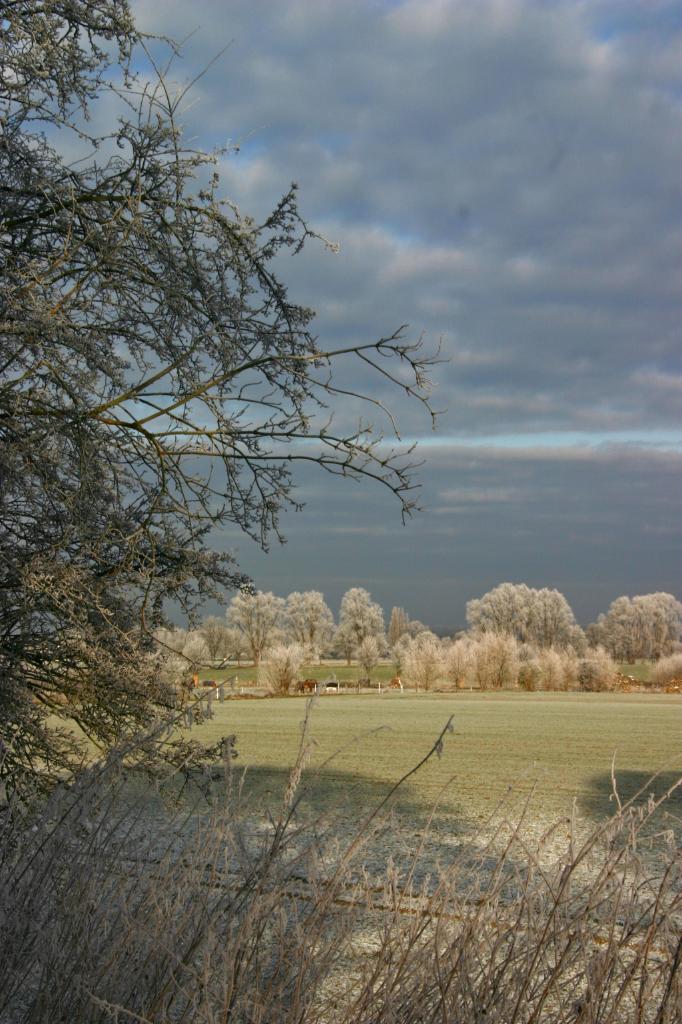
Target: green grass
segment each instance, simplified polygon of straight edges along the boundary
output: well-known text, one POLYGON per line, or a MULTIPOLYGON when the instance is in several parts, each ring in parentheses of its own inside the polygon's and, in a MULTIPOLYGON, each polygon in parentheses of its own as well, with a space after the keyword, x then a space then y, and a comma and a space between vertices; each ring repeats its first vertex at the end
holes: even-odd
POLYGON ((632 676, 639 681, 646 682, 651 678, 651 673, 656 664, 647 660, 641 660, 633 663, 622 663, 618 665, 618 669, 622 674, 632 676))
MULTIPOLYGON (((312 678, 322 680, 334 675, 341 683, 350 684, 355 684, 358 678, 365 675, 364 670, 355 664, 349 666, 341 662, 331 664, 303 666, 300 672, 300 679, 312 678)), ((259 671, 252 665, 238 668, 233 666, 225 669, 203 669, 198 673, 201 680, 206 679, 222 680, 237 677, 239 685, 258 685, 259 671)), ((372 671, 371 678, 373 684, 388 682, 396 674, 392 665, 383 664, 378 666, 372 671)), ((260 685, 265 685, 263 680, 260 685)))
MULTIPOLYGON (((310 772, 310 803, 318 810, 345 798, 355 811, 369 806, 424 755, 449 717, 454 714, 454 735, 447 736, 443 756, 434 760, 404 788, 402 810, 419 819, 441 793, 443 813, 471 823, 486 817, 511 785, 521 795, 537 782, 536 806, 552 817, 570 812, 574 799, 581 814, 595 820, 610 811, 611 762, 615 752, 619 791, 627 798, 658 769, 666 769, 661 783, 668 786, 682 770, 682 701, 677 696, 524 693, 427 695, 389 693, 384 695, 326 695, 317 701, 311 726, 315 741, 310 772), (340 753, 316 775, 314 770, 340 748, 340 753)), ((298 748, 305 705, 303 699, 269 699, 216 704, 216 717, 196 730, 197 738, 209 742, 228 732, 237 734, 238 765, 248 768, 246 791, 258 808, 277 801, 298 748)), ((672 808, 680 815, 682 802, 675 800, 672 808)))
MULTIPOLYGON (((364 675, 364 671, 356 664, 348 666, 343 662, 336 662, 332 664, 304 666, 301 670, 301 678, 325 679, 333 673, 343 683, 355 683, 359 677, 364 675)), ((258 685, 258 671, 252 664, 238 668, 233 666, 223 669, 202 669, 199 673, 200 679, 214 679, 218 680, 231 679, 237 676, 239 685, 258 685)), ((638 661, 633 664, 623 663, 618 665, 619 671, 642 681, 649 681, 654 664, 648 661, 638 661)), ((371 676, 373 684, 387 682, 396 674, 391 664, 379 664, 373 671, 371 676)))

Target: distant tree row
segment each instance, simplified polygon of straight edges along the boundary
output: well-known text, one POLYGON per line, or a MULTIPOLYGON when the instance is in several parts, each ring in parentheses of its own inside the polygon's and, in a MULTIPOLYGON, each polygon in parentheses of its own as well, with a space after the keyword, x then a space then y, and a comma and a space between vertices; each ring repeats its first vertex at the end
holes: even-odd
POLYGON ((463 635, 454 641, 441 640, 432 634, 425 633, 407 643, 399 642, 400 667, 408 684, 418 690, 443 689, 461 689, 498 690, 519 687, 528 691, 543 690, 567 691, 571 690, 602 691, 616 688, 618 680, 617 665, 603 648, 586 648, 580 656, 573 648, 542 647, 521 642, 509 633, 484 632, 463 635))
MULTIPOLYGON (((350 662, 364 645, 375 643, 379 655, 386 647, 383 610, 363 588, 352 588, 342 598, 338 627, 322 593, 317 591, 293 592, 285 600, 271 592, 240 592, 232 598, 225 619, 210 617, 196 630, 189 633, 181 630, 159 630, 156 634, 157 640, 168 649, 179 653, 192 662, 247 659, 259 666, 265 653, 276 645, 295 644, 305 651, 306 661, 317 662, 324 653, 339 653, 350 662)), ((408 619, 404 629, 415 629, 408 619)))
POLYGON ((482 597, 467 604, 467 621, 473 632, 510 635, 522 643, 530 643, 542 648, 572 649, 579 653, 588 646, 604 648, 618 662, 631 662, 642 659, 655 660, 672 655, 678 648, 682 634, 682 605, 673 595, 661 592, 632 597, 622 596, 613 601, 607 613, 603 614, 583 632, 563 594, 556 590, 531 588, 524 584, 503 583, 482 597))
POLYGON ((320 591, 294 592, 285 599, 270 592, 241 591, 232 598, 225 618, 209 617, 196 631, 160 630, 155 635, 168 654, 169 674, 186 674, 188 667, 246 660, 258 667, 264 661, 293 665, 318 662, 321 657, 333 654, 358 663, 365 675, 370 677, 379 660, 389 658, 398 673, 404 672, 419 688, 428 689, 437 678, 458 686, 497 687, 517 684, 529 689, 591 688, 595 678, 607 679, 614 662, 668 658, 679 649, 682 626, 682 605, 672 595, 663 593, 619 598, 583 632, 565 596, 555 589, 535 589, 523 584, 502 583, 466 606, 468 630, 444 645, 421 621, 411 619, 403 607, 393 608, 385 631, 383 609, 364 588, 350 588, 341 601, 338 624, 320 591))

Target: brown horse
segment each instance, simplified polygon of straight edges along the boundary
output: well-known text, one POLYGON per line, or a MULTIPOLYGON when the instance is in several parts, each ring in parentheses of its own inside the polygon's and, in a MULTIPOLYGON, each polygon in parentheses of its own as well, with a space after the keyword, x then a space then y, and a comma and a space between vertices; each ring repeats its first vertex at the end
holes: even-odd
POLYGON ((297 692, 310 693, 316 692, 317 688, 317 679, 307 678, 309 679, 299 680, 296 687, 297 692))
POLYGON ((399 689, 402 693, 403 689, 403 685, 400 676, 395 676, 389 681, 388 688, 391 689, 399 689))

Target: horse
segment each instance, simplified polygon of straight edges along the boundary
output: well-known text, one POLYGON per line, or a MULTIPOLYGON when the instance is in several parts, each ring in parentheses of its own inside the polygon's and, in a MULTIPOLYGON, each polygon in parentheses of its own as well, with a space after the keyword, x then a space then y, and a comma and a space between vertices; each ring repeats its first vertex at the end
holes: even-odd
POLYGON ((400 676, 396 675, 389 681, 388 688, 391 689, 399 689, 402 693, 403 689, 403 685, 400 676))
POLYGON ((299 680, 296 687, 296 692, 309 693, 317 692, 317 679, 307 678, 309 679, 299 680))

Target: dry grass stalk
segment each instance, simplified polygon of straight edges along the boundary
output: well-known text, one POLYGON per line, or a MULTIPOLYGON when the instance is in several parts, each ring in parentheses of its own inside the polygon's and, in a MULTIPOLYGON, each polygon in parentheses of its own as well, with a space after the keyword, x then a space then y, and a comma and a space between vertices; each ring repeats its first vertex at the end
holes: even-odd
MULTIPOLYGON (((419 874, 426 854, 421 844, 403 868, 391 863, 378 875, 367 870, 368 854, 392 794, 342 843, 333 839, 333 816, 310 823, 300 812, 300 794, 306 783, 309 740, 306 728, 279 817, 258 828, 240 812, 242 778, 226 758, 224 788, 201 815, 179 798, 173 811, 126 769, 124 752, 85 772, 70 789, 56 790, 41 808, 20 817, 17 808, 6 810, 0 850, 0 1022, 92 1024, 137 1022, 371 1024, 483 1024, 672 1024, 679 1021, 682 996, 682 863, 672 837, 659 836, 657 857, 642 850, 642 837, 662 801, 634 799, 582 842, 570 833, 553 863, 525 839, 524 816, 505 822, 475 857, 469 845, 429 878, 419 874)), ((165 781, 166 795, 180 793, 179 779, 171 774, 165 781)), ((442 750, 443 734, 422 761, 442 750)))

